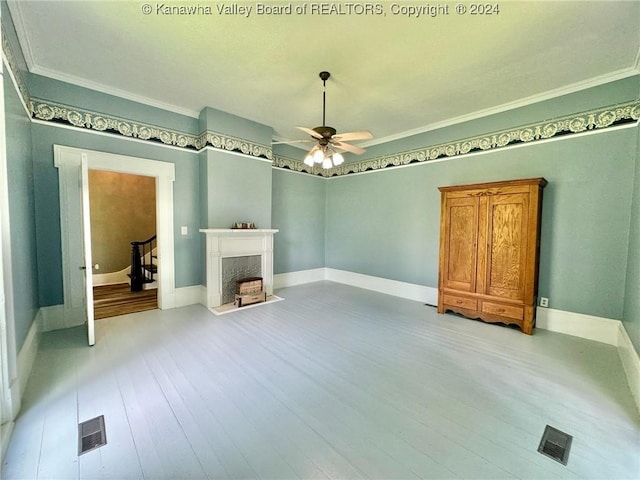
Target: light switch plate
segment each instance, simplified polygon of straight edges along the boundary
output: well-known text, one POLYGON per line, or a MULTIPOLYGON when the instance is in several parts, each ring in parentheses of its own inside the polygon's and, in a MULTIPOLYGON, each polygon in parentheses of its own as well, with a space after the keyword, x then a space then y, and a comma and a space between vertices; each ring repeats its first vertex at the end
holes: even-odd
POLYGON ((186 226, 181 226, 181 235, 188 235, 188 227, 186 226))

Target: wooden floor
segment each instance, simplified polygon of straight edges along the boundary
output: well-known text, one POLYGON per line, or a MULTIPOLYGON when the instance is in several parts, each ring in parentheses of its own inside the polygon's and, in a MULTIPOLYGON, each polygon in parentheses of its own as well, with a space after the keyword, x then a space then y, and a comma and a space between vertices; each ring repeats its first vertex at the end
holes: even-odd
POLYGON ((640 422, 615 347, 542 330, 529 337, 513 329, 436 313, 434 307, 325 281, 276 291, 286 300, 217 317, 201 306, 137 313, 96 322, 96 345, 88 348, 83 327, 45 333, 2 471, 4 479, 247 479, 252 478, 291 479, 409 478, 636 479, 640 474, 640 422), (536 452, 547 423, 574 436, 567 467, 536 452), (107 445, 78 457, 77 423, 101 415, 105 416, 107 445))
POLYGON ((131 292, 131 286, 126 283, 119 284, 99 286, 93 287, 94 301, 94 318, 99 319, 139 312, 158 308, 157 299, 157 289, 153 289, 136 292, 131 292))

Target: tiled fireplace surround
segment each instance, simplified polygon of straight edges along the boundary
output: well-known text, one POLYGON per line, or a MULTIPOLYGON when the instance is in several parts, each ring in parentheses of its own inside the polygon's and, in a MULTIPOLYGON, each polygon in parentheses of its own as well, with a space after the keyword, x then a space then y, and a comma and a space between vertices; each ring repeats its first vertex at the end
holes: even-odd
POLYGON ((264 284, 264 288, 268 297, 273 295, 273 236, 279 230, 269 229, 203 229, 199 230, 206 235, 206 269, 207 308, 217 314, 215 309, 222 306, 224 286, 222 276, 222 259, 234 257, 261 256, 261 274, 264 284))

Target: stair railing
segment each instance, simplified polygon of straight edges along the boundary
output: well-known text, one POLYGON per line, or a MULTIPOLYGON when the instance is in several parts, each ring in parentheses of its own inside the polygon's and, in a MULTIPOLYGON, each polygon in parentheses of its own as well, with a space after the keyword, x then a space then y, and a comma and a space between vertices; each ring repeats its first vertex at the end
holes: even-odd
POLYGON ((153 254, 154 246, 156 239, 156 234, 144 241, 137 241, 131 242, 132 247, 131 258, 131 291, 142 291, 144 283, 150 283, 154 281, 154 277, 157 268, 153 261, 155 257, 153 254))

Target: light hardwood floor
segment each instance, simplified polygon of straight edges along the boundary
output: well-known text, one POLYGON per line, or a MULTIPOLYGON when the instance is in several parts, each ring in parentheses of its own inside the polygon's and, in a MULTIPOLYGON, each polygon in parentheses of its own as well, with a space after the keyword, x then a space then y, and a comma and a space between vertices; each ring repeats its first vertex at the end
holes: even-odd
POLYGON ((3 468, 3 479, 58 479, 341 478, 451 478, 618 479, 640 477, 640 422, 616 350, 610 346, 539 329, 530 337, 516 330, 448 315, 438 315, 431 306, 329 282, 322 282, 278 290, 284 301, 216 317, 201 306, 136 313, 96 322, 97 345, 87 348, 84 328, 45 333, 3 468), (547 423, 574 436, 567 467, 538 453, 536 449, 547 423), (77 457, 77 423, 104 414, 108 445, 77 457))

